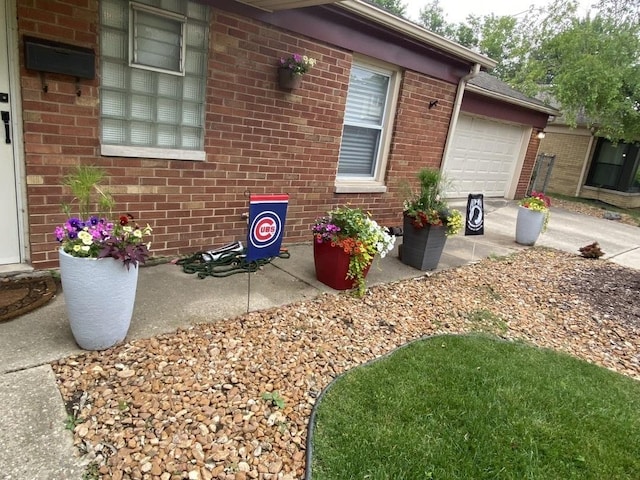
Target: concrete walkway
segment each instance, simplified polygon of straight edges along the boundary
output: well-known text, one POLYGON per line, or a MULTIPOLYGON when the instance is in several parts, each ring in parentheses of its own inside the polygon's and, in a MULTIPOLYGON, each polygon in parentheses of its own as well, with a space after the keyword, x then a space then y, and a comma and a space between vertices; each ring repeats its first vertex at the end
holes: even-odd
MULTIPOLYGON (((82 353, 73 340, 65 312, 64 295, 60 295, 45 306, 26 315, 0 325, 0 477, 4 479, 81 480, 84 469, 77 459, 72 443, 72 434, 64 428, 66 413, 49 363, 70 355, 82 353)), ((150 337, 194 324, 238 316, 249 311, 259 310, 313 298, 323 292, 336 292, 315 279, 312 244, 289 246, 291 258, 275 260, 250 278, 250 296, 248 275, 241 274, 228 277, 199 279, 194 275, 184 274, 180 266, 165 264, 141 269, 135 309, 127 340, 150 337)), ((640 269, 640 228, 552 208, 552 214, 548 231, 540 237, 536 245, 555 248, 579 255, 577 249, 597 240, 606 254, 604 258, 628 267, 640 269)), ((486 202, 485 235, 464 237, 463 233, 448 240, 437 270, 454 268, 491 256, 507 255, 525 248, 514 242, 517 205, 513 202, 486 202)), ((369 286, 425 275, 397 260, 397 247, 386 259, 376 259, 366 280, 369 286)), ((458 205, 463 212, 466 202, 458 205)))

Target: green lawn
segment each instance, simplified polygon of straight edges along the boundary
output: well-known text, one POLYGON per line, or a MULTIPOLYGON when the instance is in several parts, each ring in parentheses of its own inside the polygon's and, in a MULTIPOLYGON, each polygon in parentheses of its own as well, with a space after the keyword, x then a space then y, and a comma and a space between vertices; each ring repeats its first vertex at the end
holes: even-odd
POLYGON ((640 382, 562 354, 483 336, 439 336, 413 343, 378 361, 347 373, 331 387, 318 406, 312 452, 312 479, 365 479, 370 480, 435 479, 439 480, 464 479, 576 479, 587 480, 640 479, 640 382))

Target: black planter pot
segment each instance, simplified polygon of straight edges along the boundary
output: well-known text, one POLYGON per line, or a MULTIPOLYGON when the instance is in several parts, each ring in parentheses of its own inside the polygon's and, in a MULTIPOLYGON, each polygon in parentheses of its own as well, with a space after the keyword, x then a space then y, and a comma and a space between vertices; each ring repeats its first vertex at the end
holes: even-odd
POLYGON ((278 68, 278 81, 279 87, 288 90, 295 89, 299 88, 302 82, 302 75, 298 74, 294 74, 290 69, 284 68, 278 68))
POLYGON ((405 216, 403 223, 403 242, 401 246, 400 260, 405 264, 420 270, 432 270, 436 269, 440 260, 446 241, 446 227, 442 226, 438 226, 428 225, 418 229, 413 226, 410 218, 405 216))

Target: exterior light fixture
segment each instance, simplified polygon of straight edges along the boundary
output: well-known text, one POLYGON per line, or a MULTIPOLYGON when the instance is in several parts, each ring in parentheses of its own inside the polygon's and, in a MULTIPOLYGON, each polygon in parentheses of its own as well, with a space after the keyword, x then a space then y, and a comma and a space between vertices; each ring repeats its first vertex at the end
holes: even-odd
POLYGON ((547 134, 543 131, 545 130, 542 130, 538 132, 537 137, 539 139, 544 139, 546 135, 547 134))

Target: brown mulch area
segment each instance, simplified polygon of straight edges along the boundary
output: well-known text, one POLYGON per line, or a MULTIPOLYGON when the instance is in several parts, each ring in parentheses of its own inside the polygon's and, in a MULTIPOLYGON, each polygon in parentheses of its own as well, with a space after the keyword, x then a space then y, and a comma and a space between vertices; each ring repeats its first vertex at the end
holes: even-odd
POLYGON ((533 248, 505 258, 484 260, 476 264, 415 279, 371 288, 362 300, 346 294, 321 296, 317 299, 250 314, 126 344, 107 351, 67 358, 53 365, 64 398, 83 404, 78 416, 85 420, 74 429, 75 444, 100 466, 101 478, 152 479, 303 479, 307 422, 317 395, 337 375, 423 335, 483 331, 568 353, 640 380, 640 313, 636 304, 640 294, 639 272, 611 263, 547 249, 533 248), (265 392, 277 392, 286 403, 282 410, 263 398, 265 392))
MULTIPOLYGON (((587 215, 603 218, 607 210, 606 208, 593 205, 552 198, 552 208, 559 208, 587 215)), ((640 220, 634 216, 624 213, 620 213, 620 220, 611 220, 613 221, 634 226, 640 226, 640 220)))

